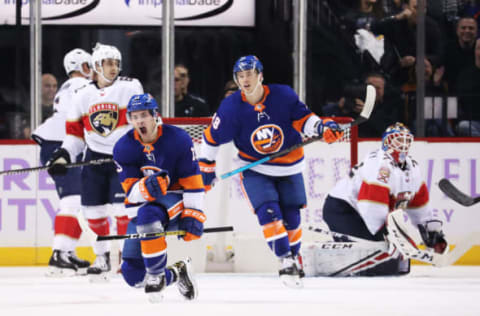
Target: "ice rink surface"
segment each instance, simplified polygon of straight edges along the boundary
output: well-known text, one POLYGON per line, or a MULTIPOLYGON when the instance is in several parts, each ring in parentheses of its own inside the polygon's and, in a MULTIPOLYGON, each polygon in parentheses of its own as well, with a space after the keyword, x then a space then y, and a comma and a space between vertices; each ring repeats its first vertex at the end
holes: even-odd
POLYGON ((185 301, 178 292, 175 286, 168 287, 164 292, 164 300, 158 304, 150 304, 142 289, 130 289, 120 276, 113 277, 109 283, 93 284, 85 277, 76 277, 57 279, 44 277, 47 267, 0 267, 0 315, 26 315, 101 316, 139 315, 152 316, 156 315, 227 316, 237 315, 248 316, 260 315, 265 316, 287 315, 292 316, 317 315, 355 316, 430 315, 435 316, 446 315, 453 316, 480 315, 480 267, 466 266, 455 266, 440 269, 428 266, 413 266, 411 274, 403 277, 351 278, 304 278, 304 288, 299 290, 285 288, 275 274, 241 274, 209 273, 197 274, 199 293, 198 300, 191 302, 185 301))

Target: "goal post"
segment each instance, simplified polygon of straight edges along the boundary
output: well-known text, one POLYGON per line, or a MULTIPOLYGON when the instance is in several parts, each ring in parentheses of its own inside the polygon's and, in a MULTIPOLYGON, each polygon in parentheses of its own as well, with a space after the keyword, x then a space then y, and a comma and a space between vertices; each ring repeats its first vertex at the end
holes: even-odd
MULTIPOLYGON (((173 252, 183 256, 187 255, 192 256, 196 271, 262 272, 269 271, 276 271, 276 260, 264 241, 262 231, 254 214, 243 194, 240 182, 239 174, 218 182, 212 190, 207 193, 206 197, 205 212, 207 216, 206 227, 231 225, 235 228, 233 233, 205 234, 195 246, 180 246, 176 241, 174 246, 169 247, 169 258, 173 252)), ((347 130, 341 140, 333 144, 328 144, 321 141, 315 142, 304 147, 305 153, 305 169, 303 173, 307 197, 307 207, 301 211, 303 226, 317 226, 322 224, 322 216, 321 211, 326 194, 340 179, 348 174, 350 167, 356 164, 358 160, 358 134, 357 125, 347 130)), ((185 130, 191 137, 197 152, 201 143, 203 131, 210 124, 211 118, 163 118, 164 124, 174 125, 185 130)), ((240 166, 236 148, 230 143, 221 146, 217 158, 217 176, 230 171, 240 166)), ((341 125, 354 121, 350 118, 336 118, 331 118, 341 125)), ((311 241, 312 235, 307 236, 304 231, 303 241, 311 241)))

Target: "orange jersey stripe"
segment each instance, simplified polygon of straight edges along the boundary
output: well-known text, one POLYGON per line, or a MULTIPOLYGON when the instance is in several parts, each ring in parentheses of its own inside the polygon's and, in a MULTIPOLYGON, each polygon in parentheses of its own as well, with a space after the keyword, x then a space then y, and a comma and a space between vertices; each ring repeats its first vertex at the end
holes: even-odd
POLYGON ((298 131, 300 134, 303 130, 303 127, 308 118, 309 118, 315 114, 313 113, 311 113, 298 120, 294 121, 293 121, 292 125, 294 129, 298 131))
POLYGON ((165 237, 160 237, 155 239, 149 240, 141 240, 141 245, 142 255, 149 257, 159 255, 166 250, 167 246, 166 242, 165 237))
MULTIPOLYGON (((299 148, 294 150, 283 156, 270 160, 269 163, 284 164, 291 164, 296 162, 300 160, 304 157, 304 153, 303 148, 299 148)), ((249 160, 254 160, 252 161, 260 160, 247 154, 241 151, 239 151, 239 155, 249 160)))
POLYGON ((77 121, 66 121, 66 131, 67 135, 72 135, 83 139, 84 137, 84 126, 81 120, 77 121))
POLYGON ((358 201, 370 201, 388 205, 390 200, 389 193, 389 188, 376 184, 366 183, 368 182, 363 181, 358 195, 358 201))
POLYGON ((409 202, 408 207, 409 208, 418 208, 424 206, 428 203, 429 199, 429 194, 428 189, 425 183, 422 183, 422 184, 419 190, 415 195, 413 199, 409 202))
POLYGON ((131 188, 139 179, 140 178, 126 178, 121 184, 123 189, 125 193, 129 193, 128 192, 131 188))
POLYGON ((267 241, 275 240, 287 235, 286 230, 282 222, 283 221, 278 220, 277 221, 263 225, 263 230, 264 236, 267 241))
POLYGON ((208 143, 213 144, 217 144, 217 143, 213 138, 211 132, 211 125, 209 125, 204 131, 204 135, 208 143))
POLYGON ((197 175, 193 175, 189 177, 184 178, 180 178, 178 181, 181 187, 182 187, 187 190, 190 189, 190 190, 194 190, 203 189, 204 187, 202 175, 198 174, 197 175))

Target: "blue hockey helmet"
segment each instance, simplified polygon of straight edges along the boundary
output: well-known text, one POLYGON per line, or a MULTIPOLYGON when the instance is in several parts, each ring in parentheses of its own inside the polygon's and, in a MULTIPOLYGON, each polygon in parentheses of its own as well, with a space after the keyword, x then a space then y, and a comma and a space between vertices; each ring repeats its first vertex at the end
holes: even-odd
POLYGON ((234 65, 233 70, 234 77, 237 72, 253 69, 258 71, 258 73, 263 72, 263 66, 259 59, 256 56, 252 55, 247 55, 249 56, 244 56, 238 59, 234 65))
POLYGON ((127 118, 129 118, 131 112, 146 110, 148 110, 155 118, 159 117, 158 109, 159 111, 158 105, 156 101, 150 93, 143 94, 133 95, 130 99, 127 106, 127 118))
POLYGON ((401 163, 405 162, 406 157, 414 138, 413 135, 408 128, 402 123, 398 122, 389 126, 382 135, 382 149, 389 154, 394 158, 396 162, 401 163))

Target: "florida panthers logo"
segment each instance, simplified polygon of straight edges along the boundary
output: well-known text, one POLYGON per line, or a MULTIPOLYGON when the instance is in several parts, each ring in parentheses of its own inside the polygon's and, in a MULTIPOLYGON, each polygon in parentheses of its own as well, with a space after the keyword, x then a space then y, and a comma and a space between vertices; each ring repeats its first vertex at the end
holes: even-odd
POLYGON ((101 104, 96 104, 90 107, 89 112, 89 118, 90 124, 93 130, 98 134, 102 136, 106 136, 110 134, 116 127, 118 122, 119 114, 118 105, 109 103, 99 103, 101 104))
POLYGON ((251 135, 251 143, 253 147, 258 153, 263 154, 269 154, 277 152, 282 146, 284 141, 284 137, 282 129, 278 125, 270 124, 259 126, 251 135))

